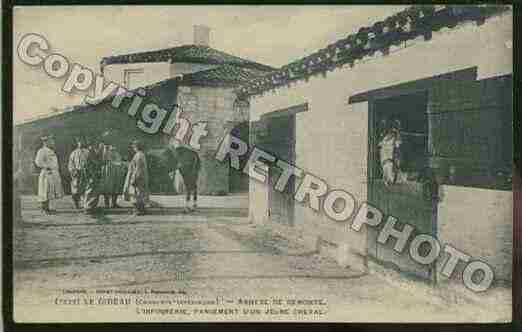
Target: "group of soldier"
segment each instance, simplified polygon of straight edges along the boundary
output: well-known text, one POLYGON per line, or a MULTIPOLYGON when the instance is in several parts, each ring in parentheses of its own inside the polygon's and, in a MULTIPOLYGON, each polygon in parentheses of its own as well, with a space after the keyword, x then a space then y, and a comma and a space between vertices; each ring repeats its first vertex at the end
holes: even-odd
MULTIPOLYGON (((67 168, 71 178, 71 192, 74 205, 77 210, 83 209, 85 214, 93 214, 97 212, 100 196, 104 197, 105 208, 119 208, 117 201, 119 195, 123 194, 124 200, 133 202, 135 214, 142 215, 146 213, 145 206, 149 199, 149 184, 147 162, 144 151, 144 146, 140 141, 136 140, 131 143, 135 155, 128 164, 122 161, 122 157, 113 145, 109 144, 102 139, 90 141, 79 137, 75 138, 76 148, 69 156, 67 168)), ((50 201, 63 197, 64 193, 59 168, 59 162, 55 150, 55 142, 53 136, 44 136, 42 140, 42 147, 38 150, 35 160, 35 165, 41 169, 38 182, 38 197, 43 213, 50 214, 56 212, 50 208, 50 201)))

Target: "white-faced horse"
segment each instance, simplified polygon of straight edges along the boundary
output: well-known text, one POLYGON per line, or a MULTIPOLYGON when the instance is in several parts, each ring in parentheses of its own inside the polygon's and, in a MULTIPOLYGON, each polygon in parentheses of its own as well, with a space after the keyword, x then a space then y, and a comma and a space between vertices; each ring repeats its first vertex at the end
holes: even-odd
POLYGON ((180 145, 173 140, 167 149, 165 149, 163 153, 163 159, 165 170, 170 173, 174 172, 178 170, 182 177, 185 186, 186 196, 184 208, 185 212, 194 211, 197 207, 197 185, 199 173, 201 166, 201 162, 198 153, 186 147, 180 145), (193 198, 192 206, 190 206, 190 198, 193 198))

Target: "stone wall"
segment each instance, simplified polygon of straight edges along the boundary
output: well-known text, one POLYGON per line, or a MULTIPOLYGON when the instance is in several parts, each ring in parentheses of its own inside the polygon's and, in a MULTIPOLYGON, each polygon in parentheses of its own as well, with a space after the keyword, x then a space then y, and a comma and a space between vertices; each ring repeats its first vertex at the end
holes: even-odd
POLYGON ((202 161, 202 170, 199 177, 198 188, 199 192, 204 195, 223 195, 229 193, 229 165, 227 160, 221 163, 215 160, 215 154, 224 136, 232 129, 234 125, 248 120, 248 113, 244 112, 244 107, 238 107, 236 103, 236 96, 232 88, 188 86, 182 86, 179 90, 178 104, 180 104, 182 108, 184 116, 193 124, 200 122, 207 122, 207 136, 200 140, 201 147, 200 154, 202 161))

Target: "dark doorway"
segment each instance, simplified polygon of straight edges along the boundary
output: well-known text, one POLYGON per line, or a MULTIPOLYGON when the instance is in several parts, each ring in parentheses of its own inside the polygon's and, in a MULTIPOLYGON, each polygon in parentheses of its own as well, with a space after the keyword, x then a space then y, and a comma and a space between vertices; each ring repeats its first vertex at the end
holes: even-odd
MULTIPOLYGON (((238 171, 234 167, 230 167, 229 172, 229 189, 230 193, 239 193, 248 192, 249 188, 249 176, 242 171, 244 167, 247 160, 244 158, 240 160, 240 166, 238 171)), ((249 143, 249 123, 246 121, 244 121, 235 126, 231 131, 231 135, 237 137, 248 145, 249 143)))
MULTIPOLYGON (((295 144, 296 140, 295 127, 296 119, 295 112, 287 112, 284 110, 270 113, 264 116, 253 124, 253 129, 254 133, 253 137, 255 147, 259 148, 281 160, 291 164, 295 164, 295 144)), ((266 186, 267 190, 268 208, 267 214, 273 222, 290 226, 294 226, 294 201, 293 197, 295 190, 295 182, 292 176, 282 192, 276 191, 275 186, 281 174, 282 170, 273 163, 270 163, 266 170, 268 177, 266 186)))
MULTIPOLYGON (((308 103, 303 103, 268 113, 262 116, 259 121, 253 122, 251 127, 253 131, 252 140, 255 146, 273 155, 279 160, 295 165, 296 155, 296 114, 302 112, 308 111, 308 103)), ((294 226, 294 210, 295 206, 294 195, 296 189, 295 178, 291 176, 282 193, 275 189, 276 184, 282 173, 281 168, 270 162, 266 170, 268 175, 267 183, 268 215, 272 221, 289 226, 294 226)))

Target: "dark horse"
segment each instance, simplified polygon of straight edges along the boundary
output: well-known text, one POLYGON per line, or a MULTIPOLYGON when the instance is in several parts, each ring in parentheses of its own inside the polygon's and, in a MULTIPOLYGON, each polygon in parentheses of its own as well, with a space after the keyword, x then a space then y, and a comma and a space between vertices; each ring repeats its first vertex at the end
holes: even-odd
POLYGON ((165 170, 170 173, 179 170, 184 182, 186 191, 185 207, 185 212, 194 211, 197 207, 197 185, 198 177, 201 166, 201 162, 198 153, 186 147, 182 146, 169 145, 169 147, 164 150, 162 154, 162 159, 165 170), (190 208, 190 201, 191 193, 193 198, 193 204, 190 208))

